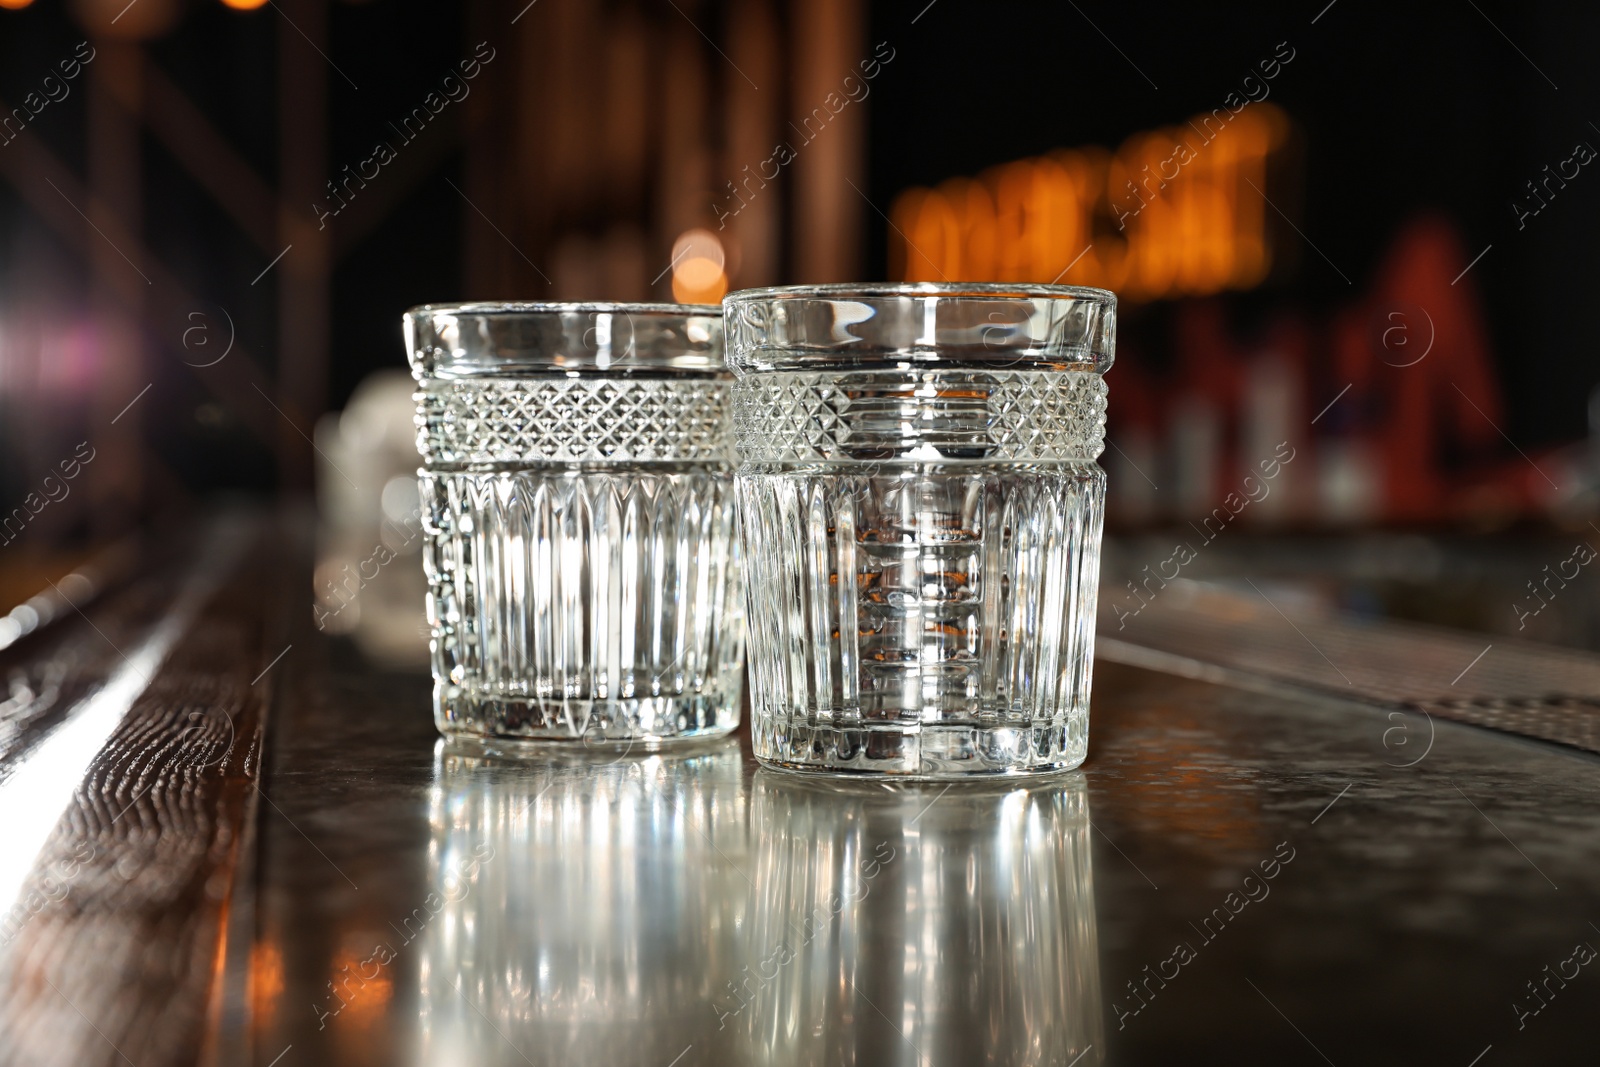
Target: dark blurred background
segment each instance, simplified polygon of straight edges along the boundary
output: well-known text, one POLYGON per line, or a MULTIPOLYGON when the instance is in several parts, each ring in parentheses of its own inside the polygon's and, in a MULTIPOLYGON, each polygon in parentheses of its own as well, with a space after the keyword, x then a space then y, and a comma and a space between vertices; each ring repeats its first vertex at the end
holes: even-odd
MULTIPOLYGON (((1581 545, 1599 546, 1600 363, 1589 297, 1600 239, 1600 73, 1587 55, 1600 12, 1542 2, 1381 6, 1341 0, 1285 5, 765 2, 174 0, 0 0, 0 599, 15 604, 131 531, 234 493, 319 498, 325 528, 316 607, 328 628, 366 633, 375 650, 414 650, 421 593, 414 557, 391 591, 399 622, 343 593, 378 542, 414 555, 416 499, 398 315, 414 303, 478 299, 716 300, 731 286, 872 279, 1055 281, 1110 286, 1123 298, 1118 362, 1111 375, 1109 544, 1104 599, 1187 543, 1181 580, 1258 580, 1308 603, 1600 648, 1600 623, 1581 545)), ((0 645, 29 628, 27 613, 0 621, 0 645)))

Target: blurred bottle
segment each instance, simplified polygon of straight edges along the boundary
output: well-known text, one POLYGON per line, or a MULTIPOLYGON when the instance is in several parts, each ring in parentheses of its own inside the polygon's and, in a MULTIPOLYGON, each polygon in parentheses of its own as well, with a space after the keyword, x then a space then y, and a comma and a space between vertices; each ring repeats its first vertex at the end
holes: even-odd
POLYGON ((1108 407, 1107 450, 1100 459, 1108 471, 1108 522, 1123 527, 1147 525, 1160 516, 1162 502, 1155 478, 1161 474, 1160 435, 1160 413, 1158 398, 1141 359, 1141 354, 1128 343, 1119 340, 1120 355, 1116 367, 1117 401, 1108 407))
POLYGON ((390 665, 422 665, 428 661, 428 633, 425 611, 426 583, 420 559, 424 539, 416 473, 422 462, 416 444, 412 378, 400 371, 382 371, 369 376, 357 387, 343 412, 326 414, 315 427, 319 528, 317 562, 313 582, 313 612, 317 627, 328 633, 349 634, 369 657, 390 665))
POLYGON ((1170 458, 1177 519, 1188 520, 1210 515, 1236 487, 1229 484, 1233 465, 1228 451, 1237 443, 1233 431, 1238 417, 1243 375, 1243 356, 1229 331, 1225 309, 1218 300, 1184 302, 1175 313, 1174 331, 1177 359, 1177 373, 1170 411, 1170 458))
POLYGON ((1591 487, 1600 487, 1600 386, 1596 386, 1590 393, 1588 407, 1588 429, 1589 475, 1588 481, 1591 487))
POLYGON ((1242 517, 1245 521, 1267 525, 1301 517, 1302 502, 1308 495, 1313 464, 1308 455, 1309 419, 1306 392, 1312 345, 1309 328, 1299 316, 1290 314, 1273 323, 1247 365, 1242 386, 1238 483, 1232 489, 1251 499, 1242 517), (1283 456, 1280 446, 1287 444, 1293 457, 1309 457, 1298 468, 1279 469, 1279 477, 1266 479, 1262 463, 1283 456))

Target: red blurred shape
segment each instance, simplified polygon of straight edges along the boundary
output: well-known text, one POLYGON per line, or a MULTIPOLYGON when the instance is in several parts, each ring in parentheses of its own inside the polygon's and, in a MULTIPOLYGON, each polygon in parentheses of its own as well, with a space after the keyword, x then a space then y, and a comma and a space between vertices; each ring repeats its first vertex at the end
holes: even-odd
POLYGON ((1467 267, 1472 259, 1452 225, 1438 216, 1424 216, 1403 228, 1378 270, 1369 296, 1337 318, 1333 329, 1334 387, 1353 386, 1329 417, 1332 427, 1347 426, 1352 436, 1370 443, 1382 472, 1382 516, 1390 521, 1415 522, 1442 519, 1448 507, 1450 471, 1490 461, 1497 453, 1505 414, 1490 359, 1490 345, 1477 291, 1467 267))

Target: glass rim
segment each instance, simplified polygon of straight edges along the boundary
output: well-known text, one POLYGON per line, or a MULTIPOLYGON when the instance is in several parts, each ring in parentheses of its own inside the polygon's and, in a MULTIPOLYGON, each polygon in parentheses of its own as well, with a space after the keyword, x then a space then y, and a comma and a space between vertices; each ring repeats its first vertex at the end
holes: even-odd
POLYGON ((736 375, 789 371, 907 370, 914 367, 985 372, 1009 370, 1106 372, 1114 362, 1117 309, 1117 294, 1101 288, 1002 282, 886 282, 781 286, 737 291, 724 298, 728 362, 736 375))
POLYGON ((721 306, 639 302, 556 301, 501 302, 479 301, 417 305, 400 316, 408 357, 415 380, 538 376, 576 373, 617 376, 727 374, 724 356, 724 316, 721 306))
POLYGON ((687 317, 722 316, 722 305, 682 304, 666 302, 546 301, 468 301, 436 304, 428 303, 409 307, 402 315, 407 319, 418 319, 437 314, 494 316, 517 316, 595 314, 610 314, 647 315, 657 317, 687 317))
POLYGON ((723 298, 723 306, 765 300, 796 299, 881 299, 915 297, 934 297, 950 299, 969 297, 984 299, 1007 296, 1020 299, 1079 299, 1115 306, 1118 298, 1112 290, 1094 287, 1039 283, 985 282, 918 282, 829 283, 775 286, 735 290, 723 298))

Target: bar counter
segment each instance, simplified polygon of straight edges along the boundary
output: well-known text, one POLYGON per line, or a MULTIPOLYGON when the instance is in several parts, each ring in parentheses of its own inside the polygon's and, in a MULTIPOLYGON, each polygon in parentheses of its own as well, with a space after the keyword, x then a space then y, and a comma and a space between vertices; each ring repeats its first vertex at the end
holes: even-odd
POLYGON ((1600 875, 1599 655, 1412 625, 1354 620, 1187 582, 1161 592, 1130 626, 1103 617, 1086 766, 1047 778, 928 784, 815 779, 758 767, 744 731, 727 741, 657 753, 582 746, 516 761, 437 737, 425 673, 380 669, 312 624, 308 524, 297 516, 234 515, 142 549, 129 567, 59 583, 55 613, 0 653, 9 688, 0 718, 0 892, 9 908, 0 931, 0 1062, 33 1065, 593 1064, 680 1067, 744 1064, 1449 1064, 1574 1063, 1590 1041, 1600 875))

